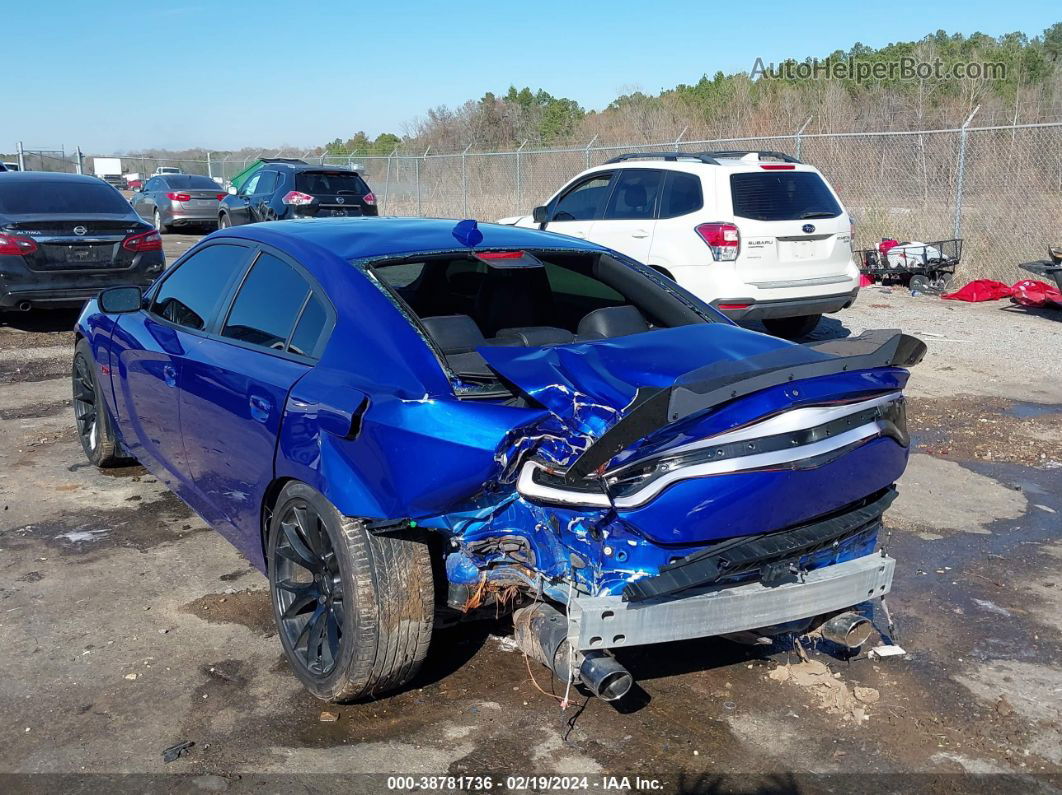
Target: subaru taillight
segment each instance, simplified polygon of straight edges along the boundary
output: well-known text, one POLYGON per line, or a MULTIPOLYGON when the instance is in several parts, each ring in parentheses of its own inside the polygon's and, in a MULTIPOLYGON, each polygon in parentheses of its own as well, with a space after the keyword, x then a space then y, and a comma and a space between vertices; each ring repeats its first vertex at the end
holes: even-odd
POLYGON ((301 206, 310 204, 314 201, 314 197, 308 194, 298 191, 291 191, 284 195, 282 202, 287 205, 301 206))
POLYGON ((0 255, 13 256, 23 256, 34 253, 38 247, 36 241, 31 238, 15 235, 0 233, 0 255))
POLYGON ((188 194, 184 193, 175 193, 171 192, 166 194, 167 198, 174 201, 185 202, 190 201, 192 197, 188 194))
POLYGON ((707 223, 697 226, 695 231, 709 247, 715 261, 736 261, 740 248, 740 234, 738 229, 735 225, 727 223, 707 223))
POLYGON ((363 197, 363 201, 366 205, 375 206, 376 200, 374 195, 371 191, 363 197))
POLYGON ((129 236, 122 242, 122 247, 126 250, 137 253, 162 250, 162 239, 160 233, 153 229, 145 232, 129 236))

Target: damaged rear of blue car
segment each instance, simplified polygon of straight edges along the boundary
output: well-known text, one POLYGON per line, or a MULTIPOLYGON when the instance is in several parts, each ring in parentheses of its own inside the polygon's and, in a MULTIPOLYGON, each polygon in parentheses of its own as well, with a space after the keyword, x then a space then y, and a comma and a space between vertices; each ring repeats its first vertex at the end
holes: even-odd
POLYGON ((229 243, 249 250, 199 328, 189 331, 165 305, 165 278, 134 307, 107 310, 107 294, 88 306, 79 324, 79 355, 96 367, 80 374, 75 356, 75 412, 86 453, 101 466, 126 455, 137 457, 268 574, 281 641, 294 671, 313 694, 340 701, 379 695, 408 683, 423 660, 436 622, 511 610, 518 644, 558 676, 608 700, 624 695, 632 681, 612 650, 681 639, 746 632, 804 631, 825 623, 831 638, 857 646, 867 632, 850 608, 889 592, 895 562, 878 548, 878 529, 909 455, 902 388, 925 346, 894 330, 802 346, 739 328, 659 274, 601 247, 533 230, 427 220, 355 219, 264 224, 212 234, 198 248, 229 243), (227 333, 264 255, 286 262, 305 280, 310 297, 280 331, 227 333), (166 418, 127 385, 149 377, 140 351, 165 338, 180 410, 166 418), (326 323, 312 348, 295 346, 310 299, 319 301, 326 323), (183 454, 169 456, 151 432, 175 422, 183 454), (278 371, 272 401, 254 391, 255 382, 278 371), (242 441, 273 444, 271 463, 242 441), (94 425, 85 421, 88 397, 96 407, 94 425))

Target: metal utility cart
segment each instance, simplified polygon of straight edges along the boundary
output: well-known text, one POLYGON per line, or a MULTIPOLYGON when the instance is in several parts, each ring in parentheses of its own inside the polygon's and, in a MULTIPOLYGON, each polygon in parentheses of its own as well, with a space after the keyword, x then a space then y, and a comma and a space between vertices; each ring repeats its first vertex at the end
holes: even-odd
MULTIPOLYGON (((890 246, 880 245, 876 248, 855 251, 860 270, 874 281, 885 284, 899 283, 912 290, 942 292, 948 290, 954 278, 955 270, 961 259, 963 239, 948 239, 929 242, 900 242, 890 246)), ((884 239, 881 244, 892 242, 884 239)))

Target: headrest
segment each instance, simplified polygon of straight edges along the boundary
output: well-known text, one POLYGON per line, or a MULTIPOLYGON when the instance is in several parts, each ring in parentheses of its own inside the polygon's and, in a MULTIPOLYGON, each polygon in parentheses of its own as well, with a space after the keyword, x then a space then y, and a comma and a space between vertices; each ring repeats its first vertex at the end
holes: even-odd
POLYGON ((473 319, 467 315, 449 315, 423 318, 421 322, 428 333, 440 348, 444 354, 455 354, 469 352, 484 344, 484 336, 473 319))
POLYGON ((644 332, 649 330, 649 325, 636 307, 629 305, 624 305, 615 307, 608 307, 592 311, 581 319, 576 332, 579 337, 590 339, 602 339, 622 336, 644 332))

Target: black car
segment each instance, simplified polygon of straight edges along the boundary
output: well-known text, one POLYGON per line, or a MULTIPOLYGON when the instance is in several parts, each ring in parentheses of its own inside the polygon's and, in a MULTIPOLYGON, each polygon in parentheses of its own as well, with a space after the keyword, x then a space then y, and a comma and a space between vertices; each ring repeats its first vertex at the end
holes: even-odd
POLYGON ((0 310, 75 307, 109 286, 132 284, 148 286, 165 267, 161 236, 152 225, 140 219, 120 193, 109 184, 90 176, 37 172, 10 172, 0 178, 0 310))
POLYGON ((238 190, 230 188, 229 194, 220 204, 218 222, 220 228, 259 222, 304 217, 361 216, 374 216, 378 214, 375 197, 362 177, 356 171, 333 167, 271 162, 266 164, 249 178, 238 190))

